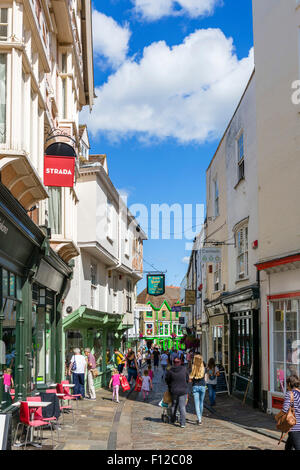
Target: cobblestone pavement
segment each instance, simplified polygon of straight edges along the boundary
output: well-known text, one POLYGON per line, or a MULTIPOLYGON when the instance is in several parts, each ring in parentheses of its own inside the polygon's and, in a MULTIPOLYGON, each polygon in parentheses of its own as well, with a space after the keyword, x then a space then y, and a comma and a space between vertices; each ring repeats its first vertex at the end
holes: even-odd
MULTIPOLYGON (((129 449, 140 450, 144 449, 155 450, 238 450, 277 450, 279 447, 274 439, 254 433, 222 419, 205 408, 202 426, 196 425, 196 418, 192 396, 190 392, 187 408, 187 422, 185 428, 180 428, 179 424, 175 425, 162 423, 161 418, 162 409, 158 405, 167 387, 161 379, 161 371, 155 374, 153 382, 153 390, 150 394, 149 401, 144 403, 140 392, 135 401, 127 402, 124 407, 124 411, 127 415, 127 421, 131 420, 131 436, 124 435, 125 429, 118 433, 117 449, 121 450, 129 449)), ((221 406, 217 405, 216 410, 221 412, 221 406)), ((237 408, 244 405, 237 403, 237 408)), ((246 420, 244 416, 244 425, 246 420)))
MULTIPOLYGON (((61 428, 59 442, 55 442, 54 450, 188 450, 279 450, 283 450, 283 445, 278 446, 275 439, 245 429, 239 426, 255 426, 264 431, 273 432, 277 438, 278 433, 274 429, 274 419, 241 403, 240 401, 224 395, 217 395, 217 405, 212 412, 205 408, 202 422, 202 426, 197 426, 192 394, 189 392, 189 401, 187 407, 187 421, 186 426, 183 430, 179 425, 166 424, 161 421, 162 410, 158 405, 167 387, 161 377, 162 371, 155 372, 153 383, 153 389, 147 402, 143 402, 142 394, 137 392, 125 393, 120 392, 120 405, 112 402, 112 392, 104 389, 98 390, 96 401, 86 400, 80 401, 78 412, 74 402, 75 416, 75 425, 70 414, 65 415, 65 421, 61 428)), ((44 432, 43 449, 48 450, 52 449, 49 431, 44 432)), ((28 445, 28 450, 38 450, 28 445)))

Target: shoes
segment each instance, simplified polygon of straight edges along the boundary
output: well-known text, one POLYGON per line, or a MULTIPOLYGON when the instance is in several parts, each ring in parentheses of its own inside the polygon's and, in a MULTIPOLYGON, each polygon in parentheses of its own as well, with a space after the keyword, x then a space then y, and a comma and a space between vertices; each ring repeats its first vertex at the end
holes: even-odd
POLYGON ((202 425, 202 421, 197 420, 197 425, 202 425))
POLYGON ((180 428, 185 428, 185 425, 180 425, 180 428))
POLYGON ((120 403, 119 399, 118 401, 117 399, 116 403, 120 403))
POLYGON ((95 398, 88 398, 91 400, 95 401, 97 399, 95 398))

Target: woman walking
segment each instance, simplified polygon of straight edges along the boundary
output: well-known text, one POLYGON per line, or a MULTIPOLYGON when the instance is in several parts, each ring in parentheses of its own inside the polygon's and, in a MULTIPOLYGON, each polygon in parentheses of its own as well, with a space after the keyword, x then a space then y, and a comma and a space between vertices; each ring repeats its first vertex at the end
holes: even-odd
POLYGON ((190 375, 190 382, 192 382, 192 391, 194 399, 195 408, 197 416, 197 424, 200 425, 202 424, 203 405, 204 401, 206 388, 205 383, 205 369, 202 356, 198 352, 194 357, 191 374, 190 375))
POLYGON ((168 386, 170 392, 172 396, 172 415, 171 422, 175 425, 177 408, 179 407, 180 415, 180 427, 185 429, 186 419, 186 406, 188 390, 189 375, 186 368, 181 366, 181 362, 179 358, 174 358, 174 366, 170 368, 167 372, 166 377, 166 382, 168 386))
POLYGON ((215 406, 216 395, 217 377, 220 375, 218 367, 215 364, 215 360, 214 358, 210 358, 208 362, 208 364, 206 372, 206 383, 208 387, 209 396, 210 404, 211 406, 215 406))
POLYGON ((296 421, 296 425, 289 431, 288 436, 285 447, 285 450, 292 450, 293 448, 296 450, 300 450, 300 381, 297 375, 292 375, 287 378, 287 393, 286 393, 283 406, 282 411, 286 413, 289 409, 291 405, 291 397, 293 396, 294 409, 295 413, 296 421))
POLYGON ((131 382, 132 378, 136 381, 138 372, 138 366, 134 351, 127 355, 127 362, 128 378, 128 382, 131 386, 131 382))
POLYGON ((70 364, 69 371, 69 375, 73 374, 74 394, 80 394, 82 398, 85 398, 85 392, 84 381, 87 365, 85 357, 81 353, 80 348, 74 348, 74 354, 71 359, 70 364))

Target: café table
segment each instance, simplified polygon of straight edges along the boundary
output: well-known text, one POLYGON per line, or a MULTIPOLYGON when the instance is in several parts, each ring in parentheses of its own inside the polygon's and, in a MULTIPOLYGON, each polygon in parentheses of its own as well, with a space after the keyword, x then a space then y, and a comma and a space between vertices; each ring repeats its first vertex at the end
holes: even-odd
MULTIPOLYGON (((35 413, 38 408, 44 408, 52 404, 50 403, 52 402, 32 401, 28 401, 28 406, 30 410, 30 418, 33 422, 35 413)), ((31 445, 35 447, 40 448, 43 446, 34 440, 33 437, 33 427, 31 427, 30 432, 30 441, 26 443, 28 444, 26 445, 31 445)), ((22 406, 21 405, 21 402, 17 402, 12 405, 18 407, 22 406)), ((20 447, 25 445, 25 441, 24 443, 20 443, 14 445, 17 447, 20 447)), ((45 425, 48 424, 45 421, 45 425)))

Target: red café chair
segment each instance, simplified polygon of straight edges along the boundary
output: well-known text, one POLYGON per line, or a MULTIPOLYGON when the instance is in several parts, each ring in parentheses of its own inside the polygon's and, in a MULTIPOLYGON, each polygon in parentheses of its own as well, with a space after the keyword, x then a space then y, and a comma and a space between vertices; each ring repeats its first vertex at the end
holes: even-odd
MULTIPOLYGON (((67 397, 68 400, 76 400, 77 410, 79 409, 79 404, 78 406, 79 400, 79 399, 81 396, 81 394, 72 394, 69 387, 63 387, 64 392, 67 397)), ((63 385, 69 384, 69 380, 65 380, 60 383, 63 385)))
MULTIPOLYGON (((20 425, 23 425, 23 430, 25 425, 27 428, 24 446, 24 449, 26 449, 28 438, 29 431, 31 428, 35 429, 39 428, 40 434, 40 443, 42 446, 42 439, 41 434, 42 428, 48 424, 46 421, 39 419, 30 420, 30 412, 27 400, 26 403, 22 401, 20 407, 20 420, 17 426, 15 434, 14 443, 15 445, 17 439, 18 431, 20 425)), ((52 428, 51 426, 52 446, 54 449, 54 445, 52 428)))
MULTIPOLYGON (((34 415, 34 419, 37 420, 41 420, 46 422, 46 424, 50 425, 51 428, 54 429, 52 424, 53 422, 57 422, 57 418, 55 416, 47 418, 42 416, 42 408, 40 407, 38 408, 37 408, 34 415)), ((42 400, 40 396, 34 396, 36 397, 31 396, 29 397, 27 397, 26 400, 28 402, 32 401, 37 402, 41 402, 42 400)), ((58 426, 56 426, 56 428, 58 436, 58 442, 59 440, 59 433, 58 426)))
MULTIPOLYGON (((64 423, 64 412, 67 411, 67 412, 70 411, 72 412, 73 421, 73 425, 75 423, 74 414, 74 412, 72 407, 68 402, 68 405, 61 404, 60 409, 61 413, 62 411, 63 419, 63 425, 64 423)), ((60 383, 58 383, 56 387, 56 392, 61 395, 63 396, 59 398, 61 401, 66 400, 70 400, 70 398, 68 398, 68 395, 65 395, 64 388, 62 384, 60 383)))
POLYGON ((15 398, 15 389, 10 389, 10 395, 13 402, 15 398))

